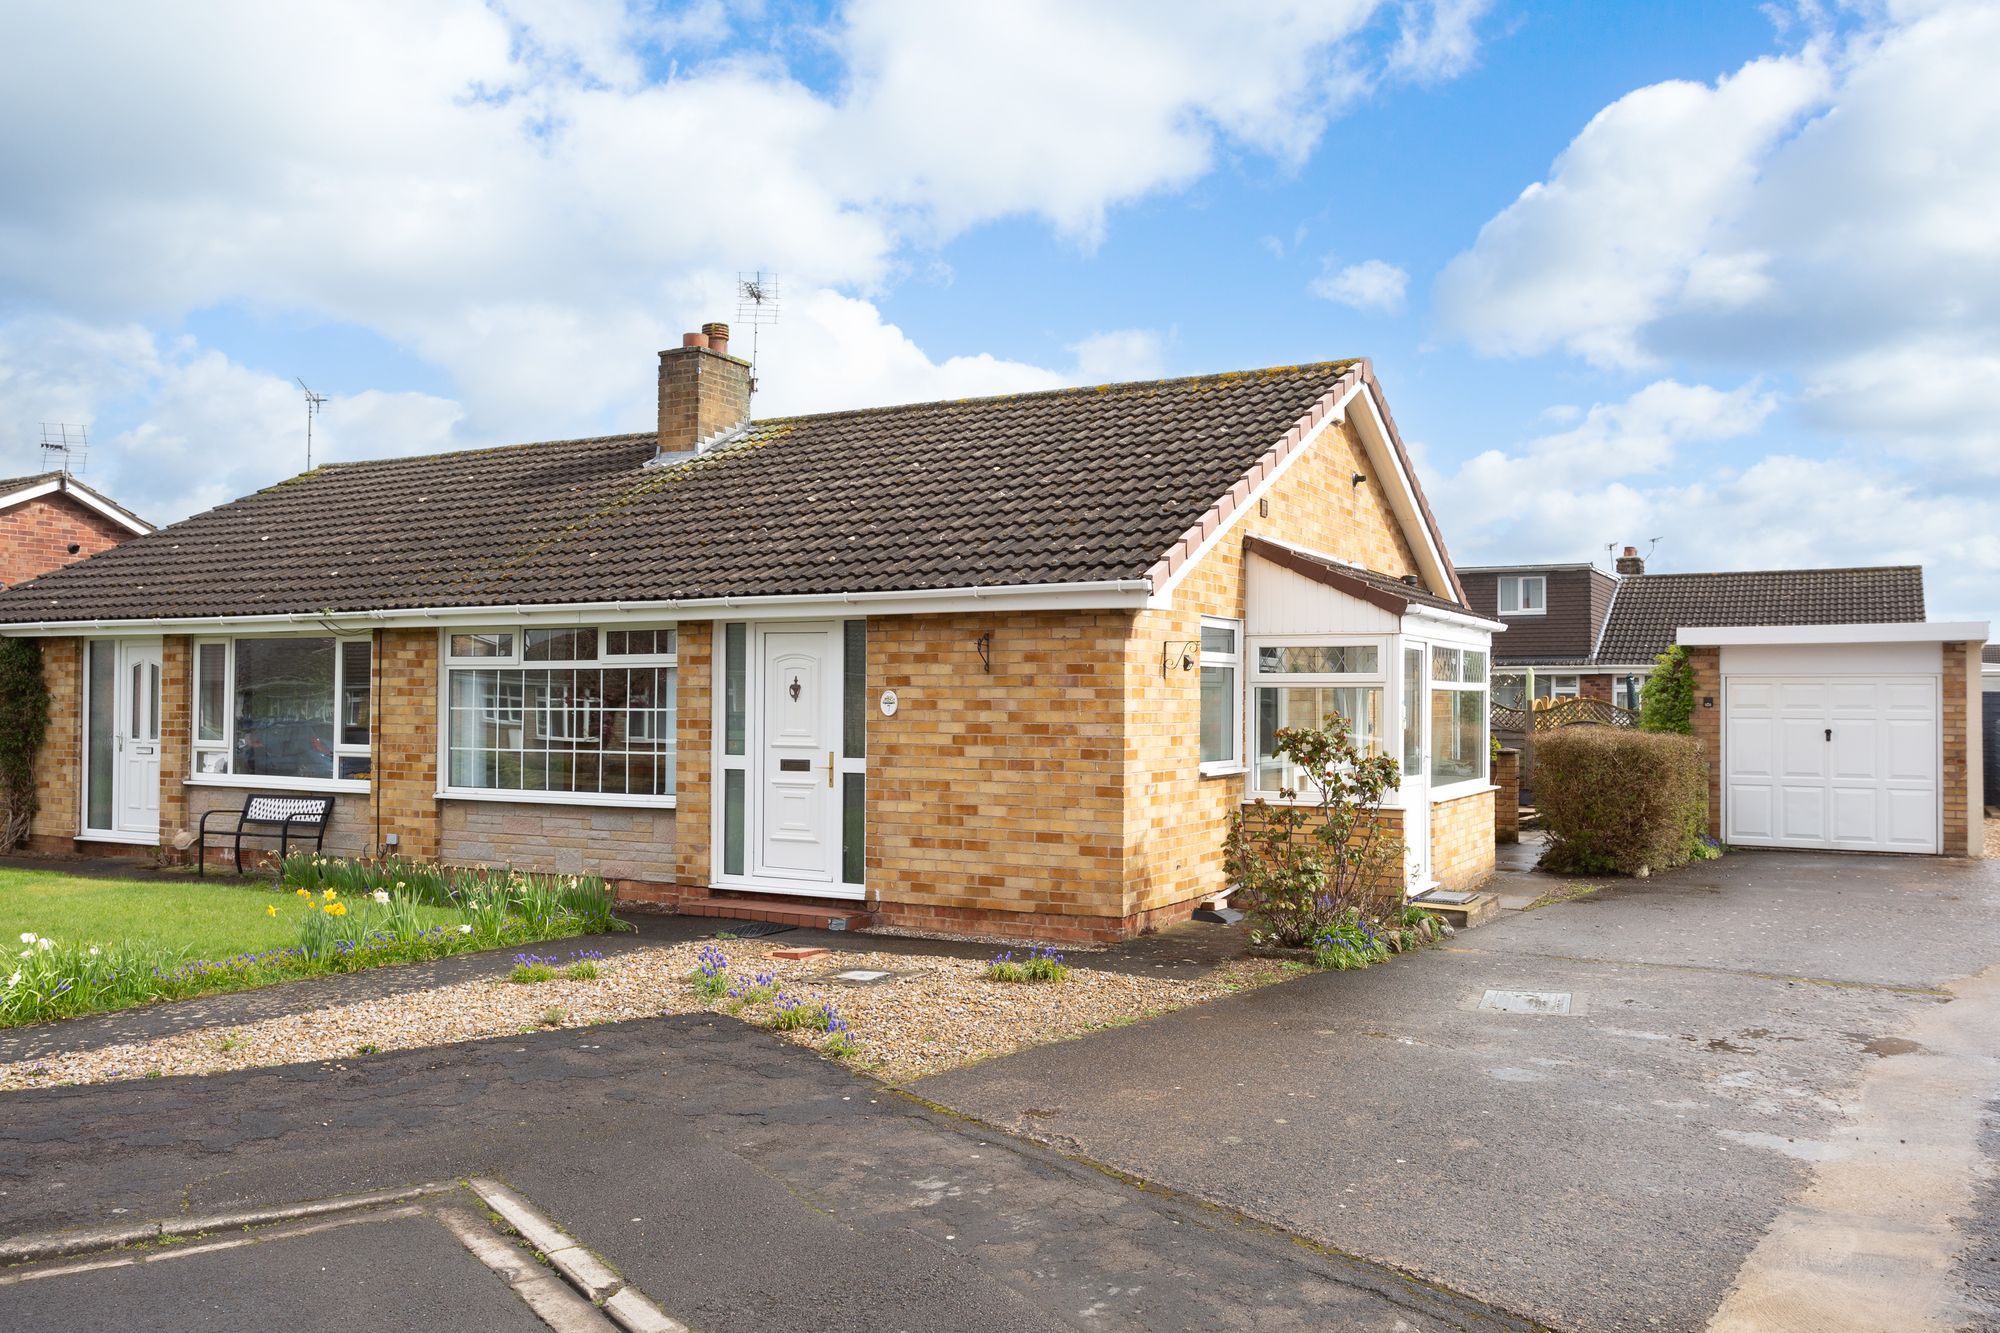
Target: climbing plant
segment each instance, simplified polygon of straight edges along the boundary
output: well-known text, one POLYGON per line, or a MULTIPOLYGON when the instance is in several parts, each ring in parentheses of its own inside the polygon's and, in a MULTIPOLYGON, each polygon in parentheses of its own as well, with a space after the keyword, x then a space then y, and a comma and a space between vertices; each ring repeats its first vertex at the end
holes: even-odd
POLYGON ((0 849, 14 849, 25 841, 38 804, 34 776, 35 759, 46 735, 50 697, 42 675, 42 656, 39 641, 19 638, 0 639, 0 812, 4 812, 4 823, 0 823, 0 849))

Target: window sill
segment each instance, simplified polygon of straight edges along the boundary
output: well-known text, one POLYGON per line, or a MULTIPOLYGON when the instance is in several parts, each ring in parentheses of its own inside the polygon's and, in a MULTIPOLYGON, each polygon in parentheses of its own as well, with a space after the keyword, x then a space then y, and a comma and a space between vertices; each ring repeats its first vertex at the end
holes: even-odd
POLYGON ((286 778, 263 775, 193 774, 183 778, 183 785, 190 786, 228 788, 255 790, 303 791, 366 794, 372 789, 366 779, 286 778))
POLYGON ((1502 618, 1509 618, 1543 616, 1547 614, 1545 609, 1501 611, 1496 613, 1502 618))
POLYGON ((1434 805, 1446 803, 1454 800, 1499 791, 1499 786, 1483 780, 1459 783, 1435 789, 1429 793, 1430 803, 1434 805))
POLYGON ((1199 767, 1199 778, 1242 776, 1248 772, 1248 766, 1240 763, 1226 763, 1224 764, 1204 764, 1199 767))
POLYGON ((513 804, 539 804, 644 809, 675 809, 678 803, 675 796, 654 797, 593 793, 578 793, 465 789, 450 788, 437 791, 434 795, 435 800, 513 804))

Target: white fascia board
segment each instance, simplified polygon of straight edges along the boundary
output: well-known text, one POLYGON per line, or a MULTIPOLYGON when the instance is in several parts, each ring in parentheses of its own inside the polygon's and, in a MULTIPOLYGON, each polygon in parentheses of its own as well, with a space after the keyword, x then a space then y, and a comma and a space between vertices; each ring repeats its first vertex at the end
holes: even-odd
POLYGON ((1427 620, 1464 629, 1476 631, 1489 637, 1507 630, 1509 626, 1503 622, 1488 620, 1473 614, 1446 610, 1411 602, 1405 612, 1405 619, 1427 620))
POLYGON ((676 620, 769 619, 822 619, 843 614, 931 614, 981 612, 1142 609, 1152 589, 1145 578, 1077 583, 827 594, 808 596, 727 597, 675 600, 516 605, 214 617, 26 622, 0 626, 0 636, 25 637, 156 635, 170 629, 194 634, 275 633, 324 631, 355 632, 383 628, 507 625, 614 625, 676 620))
POLYGON ((0 495, 0 509, 6 509, 29 500, 52 494, 66 494, 88 508, 137 535, 146 535, 154 530, 152 526, 135 519, 73 479, 57 478, 4 495, 0 495))
POLYGON ((1418 503, 1414 483, 1390 441, 1387 427, 1371 390, 1364 384, 1342 404, 1342 409, 1335 414, 1345 421, 1350 414, 1344 409, 1358 395, 1366 411, 1356 414, 1361 427, 1357 432, 1379 476, 1386 468, 1397 484, 1387 492, 1391 507, 1407 536, 1411 533, 1421 534, 1422 544, 1413 544, 1428 587, 1451 590, 1454 586, 1441 551, 1418 503))
POLYGON ((1179 585, 1193 570, 1257 504, 1286 472, 1317 443, 1326 431, 1345 420, 1347 406, 1364 386, 1357 384, 1347 392, 1307 435, 1272 468, 1263 479, 1151 596, 1148 605, 1158 609, 1170 608, 1174 594, 1179 585))
POLYGON ((1987 641, 1990 622, 1896 622, 1890 623, 1747 627, 1684 627, 1678 631, 1677 640, 1682 646, 1756 646, 1827 645, 1987 641))

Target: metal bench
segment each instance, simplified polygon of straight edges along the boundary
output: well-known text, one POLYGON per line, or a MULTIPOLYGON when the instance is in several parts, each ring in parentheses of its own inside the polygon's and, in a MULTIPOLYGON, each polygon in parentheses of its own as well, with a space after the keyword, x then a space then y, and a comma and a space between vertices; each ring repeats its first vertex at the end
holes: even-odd
POLYGON ((198 875, 205 875, 206 850, 211 832, 220 839, 233 839, 237 874, 243 873, 242 852, 245 838, 276 838, 281 861, 295 840, 303 846, 309 836, 314 850, 320 850, 336 802, 333 796, 252 794, 246 797, 241 812, 224 809, 206 811, 200 821, 198 842, 198 875), (235 820, 233 828, 225 825, 210 830, 211 819, 235 820))

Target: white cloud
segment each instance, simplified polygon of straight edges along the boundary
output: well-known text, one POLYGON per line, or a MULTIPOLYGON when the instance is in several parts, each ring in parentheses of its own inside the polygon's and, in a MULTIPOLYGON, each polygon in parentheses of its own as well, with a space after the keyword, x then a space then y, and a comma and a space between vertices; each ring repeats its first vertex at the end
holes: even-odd
POLYGON ((1759 457, 1754 443, 1781 405, 1753 382, 1731 391, 1661 380, 1619 402, 1592 406, 1570 430, 1479 454, 1449 474, 1435 475, 1428 488, 1456 559, 1464 564, 1604 560, 1611 545, 1662 539, 1649 567, 1659 572, 1911 563, 1925 566, 1928 609, 1933 619, 1991 616, 1993 587, 2000 584, 2000 532, 1991 491, 1931 483, 1865 457, 1815 458, 1782 451, 1759 457))
POLYGON ((1127 329, 1098 332, 1066 347, 1075 359, 1077 379, 1088 384, 1158 378, 1165 372, 1165 343, 1157 331, 1142 329, 1127 329))
POLYGON ((1324 263, 1322 273, 1309 284, 1309 290, 1314 296, 1365 311, 1398 313, 1403 307, 1408 280, 1408 273, 1400 267, 1376 258, 1340 268, 1330 257, 1324 263))
POLYGON ((133 502, 171 512, 276 468, 262 382, 225 359, 116 341, 217 305, 280 311, 364 328, 446 372, 455 394, 375 414, 372 429, 407 428, 397 453, 429 441, 463 444, 644 426, 652 412, 651 353, 697 322, 733 311, 732 275, 741 268, 776 269, 788 282, 784 323, 765 333, 766 411, 1019 389, 1158 369, 1162 343, 1146 331, 1103 331, 1035 366, 979 353, 931 357, 865 299, 909 272, 926 272, 924 249, 997 217, 1032 216, 1089 245, 1120 203, 1190 184, 1227 155, 1296 164, 1359 92, 1447 70, 1472 32, 1468 5, 1388 9, 1383 0, 1296 0, 1267 7, 1254 24, 1199 0, 952 7, 912 0, 851 0, 817 29, 766 29, 756 6, 731 9, 707 0, 662 11, 616 0, 426 0, 411 4, 226 0, 188 10, 80 0, 64 6, 0 6, 0 169, 10 200, 0 224, 0 292, 13 312, 62 312, 77 339, 111 339, 99 369, 65 353, 67 382, 37 380, 34 359, 0 370, 0 390, 31 419, 109 411, 117 375, 139 384, 134 444, 163 459, 205 437, 250 449, 259 461, 219 471, 201 494, 142 462, 132 469, 133 502), (204 414, 188 395, 201 390, 242 395, 204 414))
POLYGON ((1433 0, 1426 4, 1406 3, 1401 6, 1399 38, 1387 61, 1391 70, 1426 83, 1456 76, 1474 64, 1479 46, 1474 26, 1491 7, 1491 0, 1433 0))

